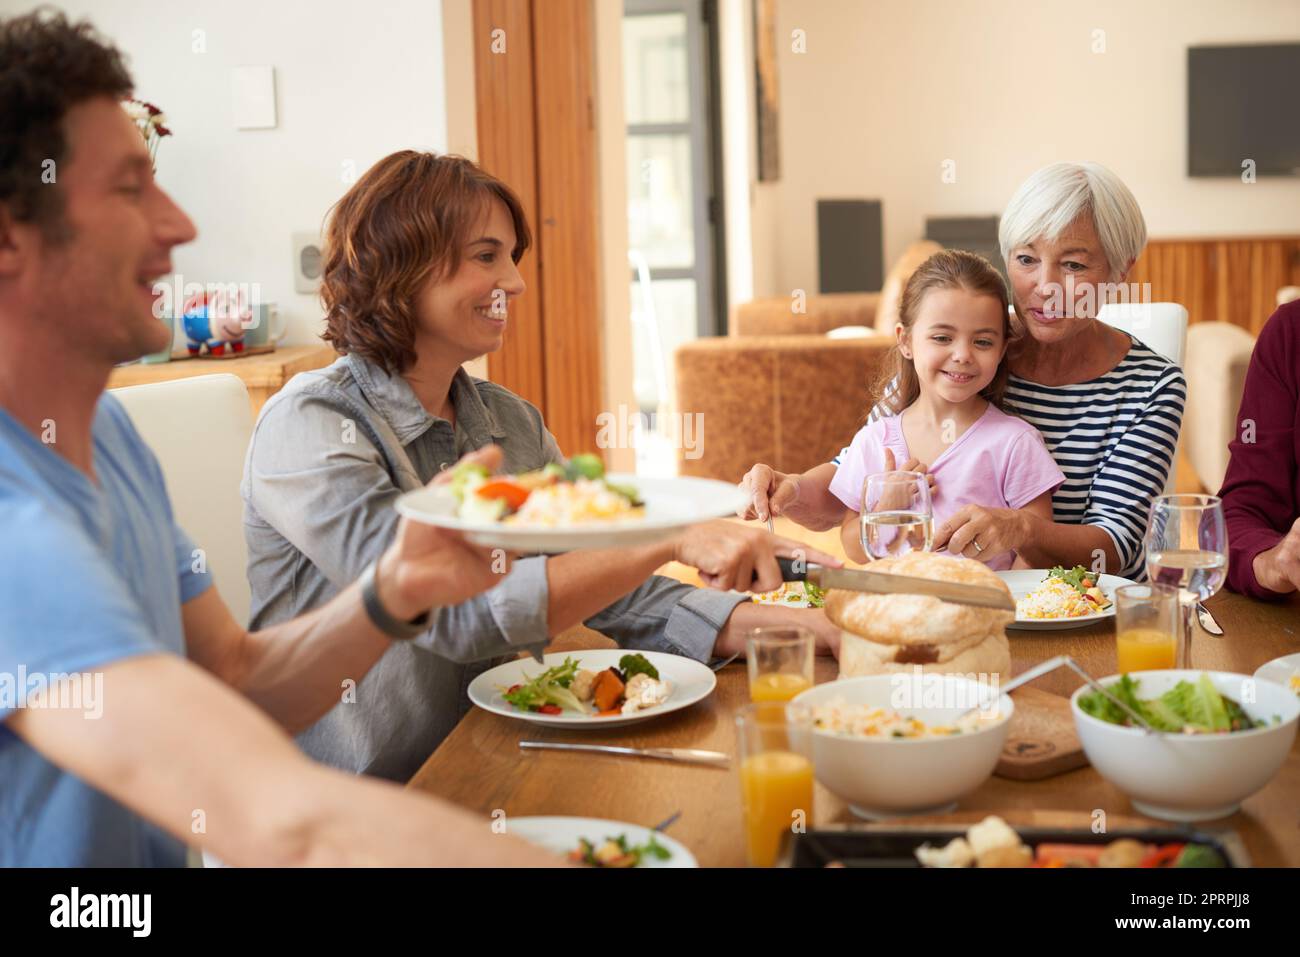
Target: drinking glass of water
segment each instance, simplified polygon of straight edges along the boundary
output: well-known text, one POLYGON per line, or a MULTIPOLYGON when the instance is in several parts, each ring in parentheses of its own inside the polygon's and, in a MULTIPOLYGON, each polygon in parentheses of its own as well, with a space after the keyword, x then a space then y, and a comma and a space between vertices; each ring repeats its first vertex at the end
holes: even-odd
POLYGON ((933 540, 933 516, 928 479, 924 474, 910 471, 893 471, 868 475, 864 481, 860 519, 860 540, 865 553, 874 559, 900 555, 912 551, 930 551, 933 540))
POLYGON ((1157 497, 1152 506, 1145 539, 1147 570, 1151 582, 1180 588, 1182 598, 1183 654, 1184 667, 1191 667, 1190 650, 1196 604, 1215 595, 1225 582, 1228 565, 1228 538, 1221 500, 1216 496, 1193 494, 1177 494, 1157 497))

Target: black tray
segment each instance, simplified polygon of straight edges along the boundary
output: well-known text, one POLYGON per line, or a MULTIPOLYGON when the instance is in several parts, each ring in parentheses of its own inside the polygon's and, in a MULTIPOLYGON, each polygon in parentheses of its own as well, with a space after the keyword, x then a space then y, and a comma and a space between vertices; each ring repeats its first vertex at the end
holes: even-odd
MULTIPOLYGON (((785 845, 780 866, 803 868, 821 868, 835 862, 847 867, 883 868, 921 867, 914 854, 915 849, 926 843, 939 848, 969 831, 970 824, 938 825, 856 825, 825 826, 792 837, 785 845)), ((1043 843, 1106 844, 1125 837, 1152 844, 1195 843, 1209 846, 1218 852, 1230 867, 1250 867, 1249 855, 1235 831, 1203 831, 1188 827, 1123 828, 1097 834, 1086 828, 1012 827, 1031 850, 1043 843)))

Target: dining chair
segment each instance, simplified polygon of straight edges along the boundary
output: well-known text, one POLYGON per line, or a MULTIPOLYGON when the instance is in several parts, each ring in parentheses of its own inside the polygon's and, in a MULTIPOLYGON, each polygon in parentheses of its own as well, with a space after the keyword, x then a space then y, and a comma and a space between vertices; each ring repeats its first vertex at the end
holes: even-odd
POLYGON ((246 571, 247 555, 243 532, 240 484, 253 424, 248 394, 244 383, 235 375, 220 373, 111 390, 126 409, 135 426, 160 463, 176 521, 204 553, 207 566, 223 599, 241 625, 248 624, 250 593, 246 571))
POLYGON ((1157 303, 1108 303, 1098 311, 1097 318, 1111 326, 1127 332, 1158 353, 1182 368, 1184 364, 1189 316, 1186 308, 1177 303, 1161 302, 1157 303))
MULTIPOLYGON (((1098 311, 1097 318, 1111 326, 1128 333, 1182 369, 1185 365, 1189 316, 1186 308, 1176 303, 1162 302, 1158 303, 1108 303, 1098 311)), ((1183 441, 1181 432, 1164 490, 1165 494, 1173 494, 1176 490, 1176 474, 1183 441)))

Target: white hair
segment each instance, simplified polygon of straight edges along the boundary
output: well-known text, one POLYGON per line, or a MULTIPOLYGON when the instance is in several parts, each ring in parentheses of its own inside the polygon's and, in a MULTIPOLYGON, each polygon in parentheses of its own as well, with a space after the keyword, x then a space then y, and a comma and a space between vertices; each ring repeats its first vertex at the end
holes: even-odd
POLYGON ((1023 182, 1012 197, 1000 221, 999 240, 1002 256, 1006 261, 1014 248, 1042 239, 1055 240, 1082 214, 1090 214, 1109 266, 1112 280, 1124 273, 1130 262, 1137 259, 1146 244, 1147 234, 1145 220, 1135 198, 1118 176, 1104 166, 1092 162, 1074 163, 1062 162, 1040 168, 1023 182))

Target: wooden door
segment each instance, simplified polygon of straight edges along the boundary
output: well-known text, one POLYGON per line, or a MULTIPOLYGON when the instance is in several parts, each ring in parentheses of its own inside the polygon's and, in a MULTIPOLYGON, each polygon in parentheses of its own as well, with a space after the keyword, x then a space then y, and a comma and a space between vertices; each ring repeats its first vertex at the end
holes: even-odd
POLYGON ((503 349, 489 357, 489 377, 537 405, 566 455, 595 450, 596 422, 604 392, 602 379, 597 214, 599 207, 594 119, 594 33, 591 0, 474 0, 475 66, 479 163, 519 193, 536 241, 520 266, 528 291, 515 302, 503 349))

